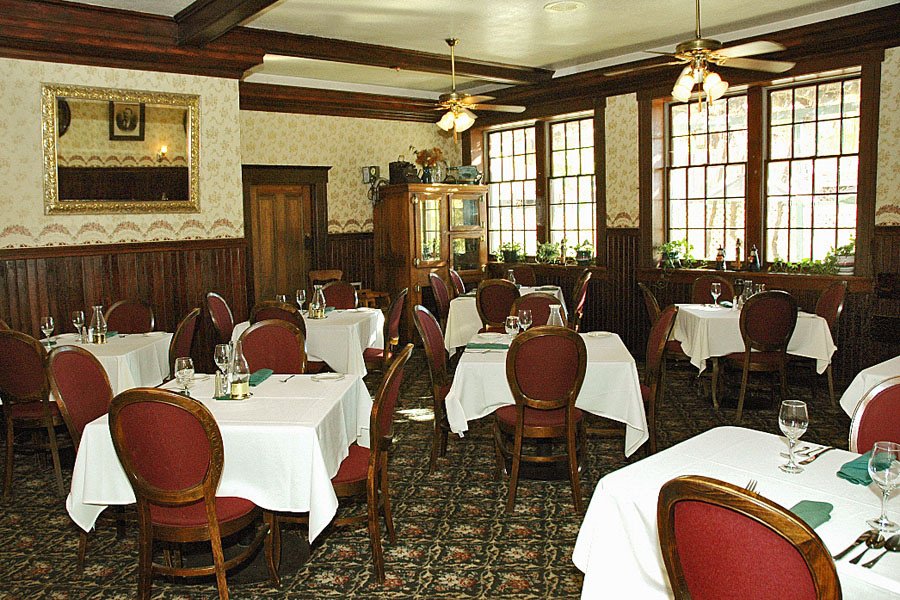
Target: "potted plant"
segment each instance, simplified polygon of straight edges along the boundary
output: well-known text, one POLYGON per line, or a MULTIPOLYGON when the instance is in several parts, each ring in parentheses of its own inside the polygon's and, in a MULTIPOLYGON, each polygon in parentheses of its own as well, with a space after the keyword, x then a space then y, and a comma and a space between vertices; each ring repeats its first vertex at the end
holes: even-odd
POLYGON ((499 245, 499 250, 503 258, 503 262, 508 263, 514 263, 519 261, 519 258, 522 254, 522 249, 521 245, 515 242, 506 242, 499 245))
POLYGON ((855 263, 855 239, 851 238, 847 244, 833 248, 829 251, 829 255, 825 259, 833 258, 837 273, 840 275, 853 275, 855 263))
POLYGON ((679 240, 673 240, 660 245, 656 248, 660 253, 660 258, 658 264, 658 268, 680 268, 682 265, 682 257, 693 264, 692 250, 695 248, 685 239, 679 240))
POLYGON ((588 240, 584 240, 575 247, 577 264, 581 266, 589 266, 593 260, 593 255, 594 245, 588 240))
POLYGON ((547 264, 556 262, 558 259, 560 254, 559 243, 546 242, 548 243, 542 243, 537 245, 536 262, 547 264))

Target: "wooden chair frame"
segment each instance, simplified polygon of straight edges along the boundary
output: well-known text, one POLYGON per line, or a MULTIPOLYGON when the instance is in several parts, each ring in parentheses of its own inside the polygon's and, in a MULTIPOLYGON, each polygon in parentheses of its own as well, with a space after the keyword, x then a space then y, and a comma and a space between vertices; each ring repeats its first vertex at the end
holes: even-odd
MULTIPOLYGON (((858 442, 862 418, 867 407, 884 391, 895 386, 900 386, 900 376, 894 376, 877 384, 867 391, 854 409, 850 426, 848 447, 851 452, 861 453, 858 442)), ((872 448, 867 448, 862 451, 866 452, 872 448)), ((900 441, 900 440, 886 440, 889 441, 900 441)))
POLYGON ((297 342, 300 354, 301 362, 301 367, 300 374, 306 373, 308 369, 308 362, 305 343, 305 333, 289 322, 281 319, 269 319, 267 320, 259 321, 250 326, 240 335, 239 340, 243 344, 247 337, 252 335, 261 329, 275 327, 285 329, 294 336, 297 342))
POLYGON ((206 295, 206 304, 210 319, 216 332, 217 343, 227 343, 231 341, 231 336, 234 326, 234 317, 230 307, 223 297, 219 294, 215 292, 208 292, 206 295), (221 323, 216 316, 216 312, 211 309, 211 301, 216 302, 220 302, 227 312, 229 317, 229 324, 221 323))
POLYGON ((484 329, 491 329, 499 331, 505 331, 505 323, 501 322, 492 322, 487 316, 482 305, 482 295, 484 289, 494 286, 507 288, 515 292, 515 298, 520 296, 519 290, 516 285, 509 281, 504 279, 484 279, 479 283, 476 294, 476 307, 484 329))
MULTIPOLYGON (((105 320, 109 323, 111 315, 120 307, 131 305, 137 305, 146 309, 149 313, 150 319, 148 332, 155 330, 155 315, 151 306, 147 303, 138 299, 124 299, 116 302, 108 308, 104 315, 105 320)), ((123 331, 120 333, 147 333, 145 332, 141 332, 123 331)))
POLYGON ((395 297, 391 303, 388 312, 383 328, 383 335, 384 343, 382 360, 378 361, 370 360, 366 360, 366 368, 373 370, 384 370, 388 368, 393 357, 393 350, 400 344, 399 319, 396 335, 391 330, 391 324, 392 318, 398 311, 402 312, 408 292, 408 288, 403 288, 395 297))
POLYGON ((712 298, 708 292, 704 294, 701 293, 702 286, 708 289, 712 283, 720 283, 722 288, 721 299, 731 300, 734 296, 734 289, 732 283, 727 279, 719 275, 711 274, 705 274, 696 278, 693 283, 691 289, 691 299, 692 303, 701 304, 711 304, 712 298))
POLYGON ((445 390, 449 389, 450 383, 447 367, 446 350, 442 343, 439 348, 432 348, 427 339, 421 319, 430 319, 434 321, 440 332, 440 325, 432 313, 425 306, 415 305, 413 312, 415 325, 423 342, 429 367, 430 376, 432 387, 433 409, 433 428, 432 445, 429 463, 429 473, 433 473, 436 467, 438 457, 446 456, 447 446, 450 429, 445 406, 445 390), (439 365, 435 352, 444 352, 444 359, 441 366, 439 365))
POLYGON ((584 269, 582 273, 577 280, 573 289, 573 308, 570 317, 569 327, 578 333, 580 329, 590 281, 592 277, 592 272, 588 269, 584 269))
POLYGON ((338 269, 322 269, 318 270, 312 270, 308 271, 307 277, 309 285, 312 286, 321 282, 322 285, 329 283, 333 281, 338 281, 343 279, 343 271, 338 269))
POLYGON ((193 343, 198 333, 198 329, 195 322, 200 318, 201 308, 194 308, 179 322, 169 344, 168 355, 169 366, 170 370, 169 375, 169 379, 174 378, 175 368, 175 360, 178 358, 177 353, 177 344, 186 329, 193 319, 194 323, 194 329, 190 345, 192 351, 193 349, 193 343))
POLYGON ((225 571, 250 558, 264 541, 268 569, 274 584, 280 585, 275 560, 273 538, 274 516, 256 508, 245 515, 225 523, 218 522, 216 510, 216 493, 224 463, 224 451, 221 433, 212 414, 202 403, 167 390, 155 388, 133 388, 117 395, 110 406, 109 427, 116 453, 136 496, 139 527, 139 572, 138 595, 142 600, 150 599, 153 572, 170 576, 187 577, 215 575, 220 600, 229 598, 225 571), (209 443, 210 460, 208 469, 202 481, 190 487, 177 490, 160 489, 144 479, 133 463, 118 416, 127 406, 141 402, 160 403, 176 407, 192 415, 202 427, 209 443), (214 564, 209 566, 185 567, 153 562, 153 540, 178 543, 210 541, 214 564), (206 508, 207 525, 198 527, 177 527, 155 524, 151 521, 150 505, 175 506, 188 505, 202 500, 206 508), (262 515, 265 524, 247 548, 228 560, 224 558, 221 539, 247 527, 262 515))
POLYGON ((446 326, 449 313, 450 294, 446 283, 436 272, 430 272, 428 276, 437 310, 439 322, 441 326, 442 331, 446 331, 446 326))
MULTIPOLYGON (((561 315, 564 323, 568 323, 568 314, 565 305, 559 301, 555 295, 543 292, 536 292, 528 294, 522 295, 515 299, 510 310, 510 316, 517 316, 522 303, 528 302, 532 302, 539 299, 545 300, 550 304, 558 304, 561 308, 561 315)), ((537 324, 533 324, 533 326, 538 326, 537 324)))
MULTIPOLYGON (((815 313, 825 319, 828 324, 833 339, 837 340, 837 324, 840 318, 844 304, 847 286, 847 281, 841 281, 831 285, 822 292, 819 297, 816 304, 815 313), (821 304, 824 299, 828 298, 830 294, 840 292, 840 300, 834 314, 823 314, 825 311, 821 304)), ((833 379, 833 369, 830 361, 825 372, 829 394, 829 398, 833 407, 837 407, 836 397, 833 379)), ((815 382, 816 375, 814 362, 810 381, 815 382)), ((809 358, 804 362, 813 362, 809 358)), ((815 395, 815 390, 813 390, 813 398, 815 395)))
MULTIPOLYGON (((284 318, 279 319, 296 326, 303 334, 305 339, 307 335, 306 324, 298 307, 289 303, 285 303, 275 300, 264 300, 256 303, 251 309, 248 321, 252 325, 260 321, 258 316, 261 311, 275 309, 284 313, 284 318)), ((262 320, 271 320, 271 317, 262 320)))
POLYGON ((350 308, 357 308, 359 304, 358 294, 356 288, 351 284, 342 280, 334 280, 336 281, 331 281, 323 286, 323 293, 327 300, 327 289, 338 286, 345 286, 353 291, 353 302, 354 306, 350 308))
POLYGON ((675 505, 682 501, 697 501, 732 510, 766 527, 792 545, 804 559, 809 569, 819 599, 841 600, 841 590, 833 559, 815 531, 787 509, 757 494, 719 480, 701 476, 692 475, 677 478, 665 483, 660 490, 657 508, 658 535, 665 565, 676 600, 689 600, 691 596, 677 550, 675 535, 675 505))
POLYGON ((455 269, 449 268, 449 277, 454 289, 456 296, 461 296, 466 293, 465 284, 460 274, 455 269))
POLYGON ((662 403, 664 392, 665 355, 667 342, 677 317, 678 307, 672 304, 662 312, 652 328, 665 327, 664 333, 659 337, 660 343, 655 347, 651 346, 653 335, 649 335, 646 352, 646 359, 645 380, 649 390, 648 398, 645 398, 647 420, 649 431, 649 453, 654 454, 657 450, 657 405, 662 403))

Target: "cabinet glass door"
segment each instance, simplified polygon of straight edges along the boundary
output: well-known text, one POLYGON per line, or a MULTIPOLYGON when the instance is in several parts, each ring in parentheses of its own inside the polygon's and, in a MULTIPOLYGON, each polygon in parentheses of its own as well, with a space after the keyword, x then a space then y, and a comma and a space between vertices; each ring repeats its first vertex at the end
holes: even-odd
POLYGON ((419 194, 419 244, 420 260, 424 262, 435 262, 441 260, 442 252, 441 242, 442 238, 441 217, 441 197, 436 195, 419 194))
POLYGON ((482 217, 481 213, 484 202, 483 195, 479 194, 468 194, 454 193, 450 199, 450 229, 455 230, 471 228, 480 228, 482 225, 482 217))
POLYGON ((473 237, 453 236, 451 240, 451 264, 454 269, 458 271, 480 271, 486 255, 486 249, 481 235, 473 237))

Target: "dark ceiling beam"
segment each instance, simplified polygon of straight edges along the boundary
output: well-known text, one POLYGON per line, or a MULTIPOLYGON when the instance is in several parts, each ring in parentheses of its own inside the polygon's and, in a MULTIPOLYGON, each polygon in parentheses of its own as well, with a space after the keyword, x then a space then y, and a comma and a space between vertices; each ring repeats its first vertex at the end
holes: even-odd
MULTIPOLYGON (((225 38, 237 45, 246 45, 263 49, 266 53, 337 62, 374 66, 411 71, 445 74, 449 76, 451 68, 449 52, 445 55, 371 44, 242 27, 230 32, 225 38)), ((549 81, 553 75, 553 71, 539 68, 476 60, 456 57, 456 71, 458 75, 502 84, 531 84, 549 81)))
POLYGON ((260 12, 279 0, 196 0, 175 15, 174 19, 178 27, 177 40, 178 45, 186 45, 201 46, 225 34, 244 21, 260 12))

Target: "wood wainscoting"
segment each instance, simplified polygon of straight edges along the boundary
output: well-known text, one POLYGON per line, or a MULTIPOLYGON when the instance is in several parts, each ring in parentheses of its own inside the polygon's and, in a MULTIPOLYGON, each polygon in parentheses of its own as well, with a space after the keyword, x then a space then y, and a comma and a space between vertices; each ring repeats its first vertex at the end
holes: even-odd
MULTIPOLYGON (((107 308, 115 301, 126 298, 137 298, 149 304, 154 310, 157 330, 173 332, 180 319, 195 307, 205 307, 205 294, 210 291, 221 293, 233 310, 236 321, 246 320, 248 315, 246 282, 247 266, 247 250, 244 238, 166 242, 95 245, 0 250, 0 319, 6 320, 10 327, 36 337, 40 336, 39 322, 43 316, 52 315, 56 324, 55 334, 72 331, 71 311, 82 309, 89 320, 91 306, 100 304, 107 308)), ((194 354, 196 369, 212 373, 211 334, 207 327, 201 327, 194 354)))
POLYGON ((322 268, 343 270, 344 280, 352 282, 361 281, 364 288, 372 288, 375 282, 374 263, 374 235, 371 231, 361 233, 331 234, 327 236, 325 259, 320 263, 322 268))

